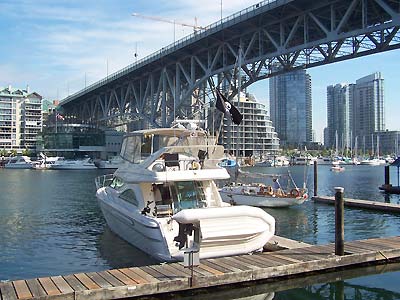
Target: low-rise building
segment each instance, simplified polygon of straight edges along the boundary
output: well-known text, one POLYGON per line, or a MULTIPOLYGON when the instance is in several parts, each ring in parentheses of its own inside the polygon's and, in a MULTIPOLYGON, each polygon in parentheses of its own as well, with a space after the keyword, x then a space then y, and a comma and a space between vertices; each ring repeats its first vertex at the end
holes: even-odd
POLYGON ((37 135, 42 129, 43 120, 42 115, 42 96, 35 92, 30 92, 28 87, 25 89, 14 89, 10 86, 4 88, 0 88, 0 149, 3 149, 7 151, 14 150, 18 152, 25 150, 36 150, 37 135))

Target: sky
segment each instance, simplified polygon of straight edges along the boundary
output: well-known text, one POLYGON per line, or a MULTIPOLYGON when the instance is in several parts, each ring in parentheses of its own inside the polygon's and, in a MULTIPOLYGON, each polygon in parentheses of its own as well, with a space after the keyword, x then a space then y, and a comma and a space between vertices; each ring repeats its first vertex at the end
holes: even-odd
MULTIPOLYGON (((192 28, 175 25, 169 23, 140 18, 131 15, 136 13, 146 16, 152 16, 181 23, 194 24, 196 18, 198 25, 205 26, 219 20, 221 16, 225 17, 259 2, 248 0, 158 0, 114 0, 0 0, 0 27, 1 31, 0 56, 0 87, 26 88, 29 84, 30 91, 35 91, 48 100, 61 99, 127 66, 136 60, 134 53, 138 54, 137 59, 141 59, 178 39, 193 33, 192 28)), ((326 125, 326 86, 338 83, 354 83, 357 79, 378 71, 382 72, 385 82, 385 95, 386 127, 390 130, 400 130, 400 118, 398 117, 397 94, 399 86, 400 49, 314 68, 307 69, 312 79, 313 117, 313 128, 316 133, 316 139, 321 142, 323 129, 326 125)), ((269 104, 268 80, 262 80, 248 87, 261 103, 269 104)))

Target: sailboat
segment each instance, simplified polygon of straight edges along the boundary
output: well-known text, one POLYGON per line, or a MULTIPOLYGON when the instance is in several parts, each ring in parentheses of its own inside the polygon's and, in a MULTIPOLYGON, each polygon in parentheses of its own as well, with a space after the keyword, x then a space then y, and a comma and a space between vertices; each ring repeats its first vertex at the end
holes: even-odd
POLYGON ((232 205, 247 205, 259 207, 269 207, 273 208, 282 207, 288 207, 304 203, 308 198, 308 191, 305 187, 300 189, 296 184, 289 171, 287 175, 273 174, 274 175, 244 172, 239 169, 236 173, 238 178, 239 176, 242 182, 248 181, 252 181, 252 183, 237 183, 238 179, 233 183, 227 184, 219 190, 221 197, 223 201, 232 205))

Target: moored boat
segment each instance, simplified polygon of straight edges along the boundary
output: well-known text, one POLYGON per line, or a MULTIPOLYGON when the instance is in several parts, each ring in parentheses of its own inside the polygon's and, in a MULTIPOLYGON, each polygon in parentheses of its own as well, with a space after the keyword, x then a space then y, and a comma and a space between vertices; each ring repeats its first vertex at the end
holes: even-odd
POLYGON ((346 168, 337 164, 336 165, 332 165, 331 170, 331 171, 340 172, 344 171, 345 169, 346 168))
POLYGON ((56 170, 91 170, 98 169, 90 158, 83 158, 85 159, 67 160, 62 159, 58 160, 49 166, 49 169, 56 170))
POLYGON ((188 249, 199 251, 199 258, 206 258, 249 253, 260 250, 275 233, 275 221, 273 217, 261 209, 253 207, 234 207, 222 201, 214 180, 230 178, 227 170, 217 165, 223 157, 224 148, 208 138, 205 132, 182 129, 164 128, 165 129, 142 130, 128 135, 124 138, 121 153, 124 162, 115 173, 97 178, 96 185, 98 189, 96 195, 108 225, 112 231, 130 243, 161 261, 171 261, 182 260, 188 249))
POLYGON ((11 157, 8 161, 4 166, 4 168, 11 169, 32 169, 34 164, 28 156, 14 156, 16 157, 11 157))
POLYGON ((263 174, 262 176, 271 178, 272 182, 268 184, 256 183, 245 184, 243 183, 236 184, 232 183, 223 187, 219 190, 223 201, 235 205, 249 205, 259 207, 286 207, 303 204, 308 198, 308 190, 305 188, 298 188, 289 173, 286 177, 288 178, 288 184, 284 187, 279 183, 278 178, 282 179, 283 175, 267 175, 263 174))

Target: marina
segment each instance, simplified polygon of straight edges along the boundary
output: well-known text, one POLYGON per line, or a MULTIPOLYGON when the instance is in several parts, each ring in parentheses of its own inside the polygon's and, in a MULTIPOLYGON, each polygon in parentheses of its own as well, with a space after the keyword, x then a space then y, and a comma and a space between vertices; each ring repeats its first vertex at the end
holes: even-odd
POLYGON ((132 2, 123 0, 117 4, 104 2, 41 3, 5 3, 2 21, 7 42, 3 60, 7 62, 0 94, 0 300, 40 299, 45 300, 172 299, 275 300, 298 299, 400 299, 400 218, 400 191, 399 124, 396 112, 396 62, 400 45, 400 0, 308 1, 292 0, 234 1, 211 5, 195 1, 159 3, 155 14, 147 15, 155 6, 145 1, 132 2), (173 24, 173 37, 167 25, 159 27, 158 22, 173 24), (176 26, 190 27, 190 32, 177 30, 176 26), (195 12, 194 23, 184 20, 195 12))
MULTIPOLYGON (((2 205, 0 211, 0 246, 2 250, 0 254, 0 281, 13 281, 62 276, 84 273, 103 272, 107 270, 143 267, 157 265, 157 261, 122 240, 108 229, 102 216, 95 195, 94 178, 106 173, 102 170, 88 170, 76 172, 67 172, 60 170, 48 172, 39 172, 31 170, 14 170, 2 169, 0 173, 0 187, 3 193, 0 199, 2 205)), ((265 209, 277 220, 276 235, 313 245, 330 245, 334 242, 333 206, 307 201, 300 206, 282 209, 265 209)), ((370 197, 380 202, 398 203, 399 199, 398 195, 385 195, 376 188, 382 183, 383 169, 374 167, 362 166, 349 166, 345 172, 340 175, 329 171, 329 166, 319 166, 319 194, 333 195, 333 186, 343 185, 345 189, 345 198, 358 196, 365 199, 370 197), (359 185, 359 180, 369 182, 368 186, 359 185)), ((395 215, 349 208, 345 210, 345 241, 397 236, 400 223, 395 215)), ((290 167, 294 179, 299 182, 303 181, 304 166, 290 167)), ((253 168, 257 172, 287 173, 287 168, 253 168)), ((312 176, 308 171, 308 187, 311 195, 313 191, 312 176)), ((386 275, 390 283, 390 273, 386 275)), ((395 289, 395 285, 391 285, 389 289, 395 289)), ((304 284, 311 282, 304 279, 304 284)))

